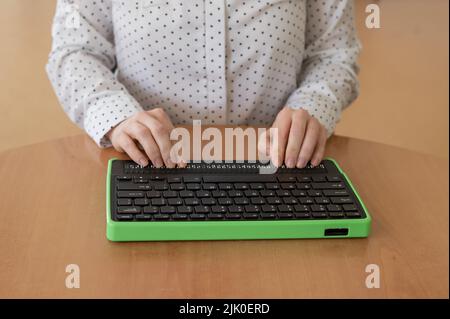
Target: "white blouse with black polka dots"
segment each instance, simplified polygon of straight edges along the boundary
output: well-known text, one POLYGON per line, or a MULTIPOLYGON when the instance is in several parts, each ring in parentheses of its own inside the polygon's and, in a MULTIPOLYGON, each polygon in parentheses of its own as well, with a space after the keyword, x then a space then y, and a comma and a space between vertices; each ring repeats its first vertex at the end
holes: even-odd
POLYGON ((303 108, 316 118, 332 133, 342 110, 356 98, 358 91, 356 60, 360 50, 353 19, 353 2, 348 0, 85 0, 58 0, 52 33, 54 41, 47 66, 47 72, 65 112, 102 147, 111 145, 105 135, 112 127, 137 112, 158 107, 163 107, 175 124, 189 124, 194 119, 201 119, 204 124, 231 124, 270 125, 282 107, 303 108))

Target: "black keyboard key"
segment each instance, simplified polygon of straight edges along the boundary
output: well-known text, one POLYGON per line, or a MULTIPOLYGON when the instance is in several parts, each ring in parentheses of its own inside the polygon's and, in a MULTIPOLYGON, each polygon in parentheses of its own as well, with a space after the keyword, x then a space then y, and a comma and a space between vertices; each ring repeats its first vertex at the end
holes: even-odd
POLYGON ((289 205, 279 205, 278 207, 278 211, 281 213, 293 212, 294 210, 293 206, 289 205))
POLYGON ((318 197, 322 196, 322 192, 318 190, 308 190, 307 192, 308 196, 313 197, 318 197))
POLYGON ((134 219, 134 216, 131 214, 117 214, 116 216, 117 220, 122 221, 130 221, 134 219))
POLYGON ((305 183, 311 182, 312 180, 310 176, 298 176, 297 178, 298 182, 305 183))
POLYGON ((350 212, 355 211, 357 211, 358 210, 356 206, 351 204, 345 204, 347 205, 343 205, 343 210, 346 211, 350 212))
POLYGON ((117 201, 117 205, 122 206, 128 206, 132 205, 132 200, 128 198, 124 198, 122 199, 118 199, 117 201))
POLYGON ((278 190, 280 188, 279 184, 275 183, 266 183, 265 186, 266 189, 271 190, 278 190))
POLYGON ((147 192, 147 197, 150 198, 157 198, 161 197, 161 192, 159 191, 151 191, 147 192))
POLYGON ((328 216, 329 215, 325 212, 314 212, 312 214, 311 212, 311 216, 314 218, 319 219, 326 219, 328 216))
POLYGON ((282 204, 282 199, 278 197, 268 197, 266 200, 268 204, 274 205, 278 205, 282 204))
POLYGON ((311 176, 312 181, 315 182, 325 182, 327 181, 326 176, 311 176))
POLYGON ((201 201, 202 205, 214 205, 216 204, 216 200, 213 198, 202 198, 201 201))
POLYGON ((135 184, 136 183, 147 183, 149 182, 148 178, 146 178, 142 176, 135 176, 133 180, 135 184))
POLYGON ((151 205, 154 206, 162 206, 166 205, 166 200, 163 198, 153 198, 155 199, 151 199, 151 205))
POLYGON ((280 183, 281 189, 288 190, 292 190, 296 189, 296 185, 292 183, 282 183, 281 185, 280 183))
POLYGON ((164 206, 160 207, 160 210, 161 214, 172 214, 176 213, 176 208, 173 206, 164 206))
POLYGON ((245 197, 234 198, 234 203, 237 205, 248 205, 250 203, 250 199, 245 197))
POLYGON ((195 206, 200 204, 200 200, 196 198, 187 198, 183 201, 185 201, 185 205, 190 206, 195 206))
POLYGON ((340 177, 341 176, 327 176, 327 181, 332 182, 340 182, 342 181, 340 177))
POLYGON ((152 219, 152 215, 138 214, 140 215, 136 215, 135 217, 137 221, 151 221, 152 219))
POLYGON ((232 198, 239 197, 243 197, 244 195, 244 193, 242 191, 238 190, 232 190, 228 191, 228 196, 232 198))
POLYGON ((311 188, 311 185, 308 183, 297 183, 295 184, 297 189, 303 190, 307 190, 311 188))
POLYGON ((206 219, 206 215, 202 213, 197 213, 189 215, 190 219, 193 220, 202 220, 206 219))
POLYGON ((272 205, 264 205, 261 207, 261 211, 264 212, 276 212, 277 210, 276 206, 272 205))
POLYGON ((286 204, 297 204, 298 202, 298 200, 294 197, 283 197, 283 202, 286 204))
POLYGON ((246 205, 245 208, 245 212, 251 213, 255 212, 259 212, 260 211, 259 206, 253 205, 246 205))
POLYGON ((289 190, 277 190, 276 192, 277 196, 282 197, 292 196, 291 195, 291 194, 289 190))
MULTIPOLYGON (((219 198, 218 201, 219 204, 222 205, 232 205, 233 203, 233 199, 229 198, 219 198)), ((241 199, 246 199, 244 198, 236 198, 236 200, 241 199)), ((238 204, 237 202, 236 204, 238 204)))
POLYGON ((246 190, 244 193, 246 197, 257 197, 259 196, 259 192, 256 190, 246 190))
POLYGON ((183 200, 180 198, 172 198, 168 199, 168 204, 171 206, 178 206, 183 205, 183 200))
POLYGON ((348 196, 349 195, 347 191, 344 189, 340 190, 324 190, 323 192, 325 196, 330 197, 348 196))
POLYGON ((120 206, 118 207, 117 208, 117 213, 120 214, 138 214, 141 212, 141 208, 140 207, 132 206, 120 206))
POLYGON ((295 205, 294 207, 294 211, 297 212, 309 212, 309 206, 305 205, 295 205))
POLYGON ((180 213, 172 215, 172 219, 175 220, 186 220, 188 219, 188 215, 186 214, 178 214, 180 213))
POLYGON ((257 205, 261 205, 265 204, 265 202, 264 198, 260 197, 252 197, 250 201, 252 203, 250 204, 257 205))
POLYGON ((234 186, 236 190, 245 190, 249 189, 249 188, 248 184, 244 183, 236 183, 234 186))
POLYGON ((292 195, 292 196, 299 197, 306 197, 307 195, 306 191, 302 190, 293 190, 291 191, 292 195))
POLYGON ((182 198, 189 198, 194 197, 194 192, 189 190, 179 191, 179 196, 182 198))
POLYGON ((138 206, 145 206, 149 205, 150 202, 149 199, 145 198, 138 198, 134 200, 134 204, 138 206))
POLYGON ((144 214, 155 214, 159 213, 159 209, 158 207, 150 206, 145 206, 143 210, 144 214))
POLYGON ((323 197, 318 197, 314 198, 314 199, 317 204, 329 204, 330 202, 331 201, 327 198, 323 197))
POLYGON ((143 184, 127 183, 120 183, 117 185, 117 189, 120 190, 144 190, 142 191, 150 190, 151 188, 151 186, 147 184, 143 184))
POLYGON ((345 216, 346 215, 342 212, 329 212, 329 216, 332 218, 344 218, 345 216))
POLYGON ((329 212, 339 212, 343 209, 340 208, 342 207, 338 205, 329 204, 331 205, 327 205, 326 207, 329 212))
POLYGON ((343 183, 335 183, 326 182, 322 183, 311 183, 312 187, 317 190, 336 189, 341 189, 345 188, 345 187, 343 183))
POLYGON ((262 190, 264 189, 264 185, 261 183, 250 183, 250 189, 255 190, 262 190))
POLYGON ((210 212, 210 208, 207 206, 195 206, 194 208, 195 214, 206 214, 210 212))
POLYGON ((300 212, 295 212, 297 213, 294 213, 295 218, 298 219, 309 219, 311 215, 309 214, 311 213, 302 212, 304 213, 300 212))
POLYGON ((227 213, 228 210, 226 206, 222 206, 216 205, 217 206, 212 206, 211 208, 211 212, 214 213, 227 213))
POLYGON ((204 182, 219 183, 236 183, 269 182, 276 182, 276 176, 272 174, 254 174, 252 175, 227 175, 223 176, 217 175, 204 176, 203 179, 204 182))
POLYGON ((200 190, 196 192, 196 196, 199 198, 204 198, 211 197, 211 195, 210 191, 200 190))
POLYGON ((201 177, 197 176, 184 176, 183 179, 184 182, 187 183, 201 183, 201 177))
POLYGON ((278 213, 278 217, 281 219, 291 219, 295 216, 294 215, 293 213, 280 213, 282 212, 278 213))
POLYGON ((186 189, 189 190, 199 190, 201 189, 201 185, 196 183, 188 183, 190 184, 186 184, 186 189))
POLYGON ((269 197, 276 196, 276 192, 273 190, 261 190, 260 193, 261 196, 264 197, 269 197))
POLYGON ((233 185, 230 183, 219 183, 218 186, 220 190, 231 190, 233 189, 233 185))
POLYGON ((166 198, 173 198, 178 197, 178 195, 176 191, 164 191, 162 194, 163 197, 166 198))
POLYGON ((225 215, 220 213, 211 213, 207 215, 208 219, 213 220, 220 220, 224 219, 225 215))
POLYGON ((212 195, 214 198, 227 197, 227 192, 223 190, 214 190, 213 192, 212 190, 212 195))
POLYGON ((174 184, 170 184, 170 189, 174 191, 178 191, 183 190, 185 189, 185 185, 180 183, 172 183, 174 184))
POLYGON ((335 204, 352 204, 353 202, 352 198, 350 197, 332 197, 331 200, 332 203, 335 204))
POLYGON ((149 179, 155 181, 162 181, 166 178, 164 176, 160 175, 153 175, 149 176, 149 179))
POLYGON ((217 185, 212 183, 206 183, 202 185, 203 190, 215 190, 217 189, 217 185))
POLYGON ((156 190, 161 190, 159 191, 166 190, 169 188, 169 184, 168 184, 164 182, 160 182, 153 184, 153 188, 156 190))
POLYGON ((182 183, 182 177, 176 176, 172 176, 167 178, 167 182, 170 184, 175 183, 182 183))
POLYGON ((154 220, 161 221, 165 221, 170 220, 170 215, 166 214, 154 214, 156 215, 152 215, 154 219, 154 220))
POLYGON ((275 219, 277 218, 277 214, 275 213, 261 213, 260 215, 262 219, 275 219))
POLYGON ((144 192, 140 191, 118 191, 117 193, 117 197, 120 198, 140 198, 144 197, 144 192))
POLYGON ((244 206, 232 205, 234 206, 229 206, 228 209, 230 213, 243 213, 245 209, 244 210, 244 206))
POLYGON ((257 219, 259 218, 259 214, 257 213, 243 213, 242 216, 244 219, 248 219, 252 220, 257 219))
POLYGON ((177 213, 180 214, 189 214, 193 212, 193 208, 190 206, 178 206, 177 209, 177 213))
POLYGON ((131 181, 132 177, 131 179, 131 176, 123 175, 121 176, 116 176, 116 180, 119 181, 131 181))
POLYGON ((310 208, 312 212, 326 212, 326 207, 323 205, 311 205, 310 208))
POLYGON ((360 218, 361 216, 361 214, 359 212, 355 211, 353 212, 347 212, 345 213, 348 218, 360 218))
POLYGON ((241 219, 241 214, 233 213, 229 213, 225 215, 225 219, 232 220, 237 220, 241 219))
POLYGON ((177 213, 182 215, 185 214, 191 214, 193 210, 191 206, 178 206, 177 209, 177 213))
POLYGON ((299 198, 299 201, 300 203, 305 205, 314 204, 314 200, 313 198, 305 197, 303 198, 299 198))
POLYGON ((281 183, 290 182, 294 182, 295 184, 296 180, 296 176, 290 175, 279 175, 278 177, 278 181, 281 183))

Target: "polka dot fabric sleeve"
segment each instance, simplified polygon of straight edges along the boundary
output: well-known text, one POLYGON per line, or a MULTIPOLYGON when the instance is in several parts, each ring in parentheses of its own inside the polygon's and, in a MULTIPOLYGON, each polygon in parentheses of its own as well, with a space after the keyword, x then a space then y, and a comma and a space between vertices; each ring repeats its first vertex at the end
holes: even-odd
POLYGON ((127 90, 116 78, 114 71, 116 64, 112 22, 111 17, 112 13, 110 1, 104 0, 91 1, 77 0, 58 0, 52 31, 53 43, 47 66, 47 72, 59 100, 70 119, 87 132, 100 147, 110 147, 110 141, 104 136, 110 129, 125 119, 142 110, 138 102, 129 94, 127 90))
POLYGON ((306 29, 305 50, 302 68, 298 78, 299 86, 288 98, 286 105, 294 109, 303 108, 320 121, 327 128, 328 136, 332 134, 340 117, 341 111, 351 103, 357 97, 359 89, 357 77, 357 58, 361 49, 361 45, 357 38, 353 17, 353 1, 347 0, 324 1, 320 0, 308 0, 306 8, 307 15, 306 22, 306 29))

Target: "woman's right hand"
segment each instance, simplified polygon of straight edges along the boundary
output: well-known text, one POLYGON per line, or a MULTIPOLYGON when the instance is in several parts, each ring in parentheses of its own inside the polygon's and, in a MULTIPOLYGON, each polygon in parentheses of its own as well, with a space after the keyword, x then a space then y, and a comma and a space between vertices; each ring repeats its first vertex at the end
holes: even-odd
POLYGON ((170 157, 170 152, 172 145, 170 138, 170 132, 174 127, 169 117, 161 107, 147 111, 142 111, 127 119, 122 122, 108 132, 107 136, 110 140, 114 148, 118 151, 127 153, 133 161, 143 166, 147 166, 150 160, 154 166, 159 167, 164 165, 169 168, 175 167, 177 163, 174 163, 170 157))

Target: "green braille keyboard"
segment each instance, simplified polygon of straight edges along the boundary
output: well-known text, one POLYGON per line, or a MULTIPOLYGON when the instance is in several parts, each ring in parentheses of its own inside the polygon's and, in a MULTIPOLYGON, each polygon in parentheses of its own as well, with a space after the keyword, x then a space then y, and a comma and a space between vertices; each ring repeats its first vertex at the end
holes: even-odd
POLYGON ((156 168, 152 166, 142 167, 131 161, 111 159, 109 163, 107 177, 107 238, 112 241, 219 240, 248 239, 327 238, 367 237, 370 231, 371 219, 362 201, 346 175, 333 159, 326 159, 317 167, 308 166, 303 169, 281 167, 273 174, 260 174, 263 164, 246 162, 199 163, 189 162, 186 168, 156 168))

